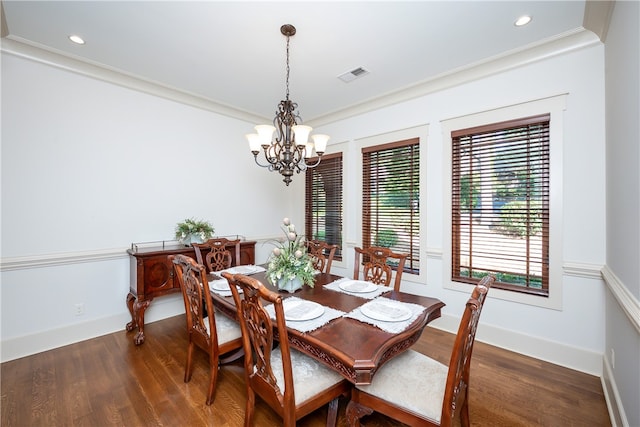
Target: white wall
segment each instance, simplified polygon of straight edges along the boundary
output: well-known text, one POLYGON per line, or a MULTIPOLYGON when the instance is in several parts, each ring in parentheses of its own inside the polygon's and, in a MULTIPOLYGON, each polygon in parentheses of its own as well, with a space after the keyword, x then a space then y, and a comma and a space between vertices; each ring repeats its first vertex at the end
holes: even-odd
MULTIPOLYGON (((604 348, 605 286, 599 272, 605 261, 605 192, 604 47, 599 42, 588 47, 509 70, 326 126, 322 131, 331 135, 333 141, 345 141, 349 147, 356 140, 373 135, 389 133, 428 124, 426 155, 420 160, 426 162, 425 173, 426 196, 421 201, 422 232, 421 275, 416 277, 405 274, 404 289, 436 296, 447 303, 442 318, 432 324, 453 330, 469 294, 445 289, 444 263, 449 262, 449 256, 443 251, 447 232, 443 212, 446 160, 440 121, 448 119, 567 93, 564 120, 562 171, 561 182, 552 182, 552 189, 561 191, 562 206, 562 259, 553 259, 551 263, 561 263, 564 271, 561 283, 551 283, 551 287, 563 289, 561 310, 547 309, 498 299, 495 292, 484 309, 478 339, 597 375, 601 373, 604 348)), ((344 202, 346 239, 348 245, 358 245, 357 218, 361 209, 361 200, 349 196, 357 193, 357 166, 346 169, 347 195, 344 202)), ((348 147, 344 164, 353 166, 360 151, 348 147)), ((335 264, 338 271, 349 275, 352 263, 348 247, 346 263, 335 264)))
POLYGON ((619 2, 615 4, 606 40, 606 58, 607 176, 607 250, 605 276, 610 289, 606 296, 606 336, 604 376, 605 389, 617 425, 640 426, 640 206, 640 2, 619 2))
MULTIPOLYGON (((277 175, 256 167, 243 135, 252 129, 251 124, 2 52, 2 237, 1 329, 2 361, 121 329, 130 319, 125 301, 129 286, 129 260, 125 251, 134 242, 170 240, 176 223, 190 216, 212 221, 218 235, 239 234, 255 240, 279 235, 281 217, 289 216, 302 223, 292 212, 291 194, 300 184, 300 175, 288 189, 277 175), (75 303, 85 305, 85 315, 75 316, 75 303)), ((155 301, 147 312, 147 322, 185 310, 178 295, 155 301)), ((257 244, 257 262, 264 262, 268 247, 257 244)))

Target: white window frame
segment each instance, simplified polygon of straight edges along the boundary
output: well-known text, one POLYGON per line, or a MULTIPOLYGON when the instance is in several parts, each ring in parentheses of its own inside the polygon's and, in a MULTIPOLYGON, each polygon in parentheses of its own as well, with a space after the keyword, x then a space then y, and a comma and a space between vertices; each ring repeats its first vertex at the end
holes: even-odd
POLYGON ((563 279, 562 272, 563 248, 562 244, 563 192, 562 174, 563 154, 563 112, 566 108, 566 94, 564 94, 496 109, 444 120, 441 122, 443 139, 443 157, 444 161, 443 182, 443 270, 444 288, 468 293, 471 285, 451 280, 452 264, 451 206, 452 190, 452 146, 451 131, 544 114, 550 114, 550 159, 549 230, 549 293, 548 297, 492 288, 492 297, 515 302, 558 310, 562 310, 563 279))
MULTIPOLYGON (((363 163, 361 150, 365 147, 380 145, 391 142, 419 138, 419 148, 420 164, 419 168, 420 178, 420 250, 419 275, 407 271, 403 272, 402 281, 425 284, 427 275, 427 257, 424 255, 426 251, 426 234, 427 226, 425 221, 427 196, 426 189, 427 141, 429 126, 425 124, 414 127, 362 138, 355 140, 354 149, 352 153, 355 157, 356 180, 353 195, 348 195, 349 200, 357 201, 357 212, 354 218, 357 232, 355 241, 351 245, 350 251, 353 252, 353 246, 360 246, 363 240, 362 231, 362 187, 363 177, 362 168, 363 163)), ((349 262, 353 265, 354 257, 351 253, 349 262)))

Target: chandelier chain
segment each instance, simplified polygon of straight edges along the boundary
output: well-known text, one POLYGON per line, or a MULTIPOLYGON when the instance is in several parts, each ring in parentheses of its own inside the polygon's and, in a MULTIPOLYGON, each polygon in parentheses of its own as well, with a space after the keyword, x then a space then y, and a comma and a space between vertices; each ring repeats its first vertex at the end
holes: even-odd
POLYGON ((287 35, 286 52, 286 100, 289 100, 289 79, 290 71, 289 58, 289 54, 290 36, 287 35))

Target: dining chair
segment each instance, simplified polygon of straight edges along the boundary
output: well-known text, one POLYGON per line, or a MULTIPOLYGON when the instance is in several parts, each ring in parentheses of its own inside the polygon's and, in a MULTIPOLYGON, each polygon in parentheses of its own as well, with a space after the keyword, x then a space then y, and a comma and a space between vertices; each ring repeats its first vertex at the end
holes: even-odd
POLYGON ((232 253, 229 251, 228 247, 232 245, 234 246, 235 263, 236 265, 240 264, 240 239, 231 240, 224 238, 212 238, 203 243, 192 243, 196 253, 196 258, 199 264, 205 264, 209 272, 215 271, 219 271, 230 268, 233 263, 232 253), (205 256, 204 261, 202 255, 204 250, 208 249, 209 251, 205 256))
POLYGON ((256 394, 282 417, 284 427, 294 427, 299 419, 328 403, 327 426, 335 426, 337 416, 339 396, 348 396, 351 386, 339 373, 328 368, 314 359, 290 347, 283 305, 283 296, 268 289, 259 281, 251 277, 238 274, 232 275, 224 271, 223 276, 229 281, 241 326, 245 357, 244 362, 247 397, 244 427, 252 426, 256 394), (273 304, 275 315, 275 329, 269 314, 265 309, 262 301, 273 304), (275 332, 280 344, 274 348, 275 332))
POLYGON ((318 240, 307 240, 306 244, 308 253, 309 253, 312 259, 314 269, 323 273, 330 273, 332 263, 337 247, 337 245, 318 240))
POLYGON ((390 286, 391 282, 393 269, 389 262, 390 261, 395 263, 396 271, 394 286, 394 291, 399 291, 405 262, 409 254, 401 253, 396 253, 388 248, 382 247, 371 246, 363 249, 355 246, 354 279, 360 280, 360 268, 362 264, 363 276, 363 280, 371 282, 380 285, 390 286))
POLYGON ((194 346, 199 347, 209 355, 210 379, 206 402, 207 406, 213 402, 215 395, 215 389, 219 365, 227 360, 219 357, 229 353, 228 360, 234 360, 242 350, 242 332, 239 324, 231 319, 215 312, 204 266, 186 255, 169 255, 169 260, 173 263, 174 271, 181 288, 185 306, 188 343, 184 382, 189 382, 192 375, 194 346), (208 313, 216 313, 212 316, 207 316, 204 309, 205 305, 208 313), (204 288, 202 284, 206 284, 204 288))
POLYGON ((447 427, 451 426, 458 409, 462 426, 469 426, 468 391, 471 358, 478 322, 486 296, 495 279, 493 275, 486 275, 474 288, 463 313, 452 351, 448 367, 440 362, 413 350, 409 350, 394 358, 378 370, 370 385, 355 386, 352 391, 351 399, 346 410, 347 420, 351 427, 361 426, 359 419, 376 411, 403 423, 413 426, 436 426, 447 427))

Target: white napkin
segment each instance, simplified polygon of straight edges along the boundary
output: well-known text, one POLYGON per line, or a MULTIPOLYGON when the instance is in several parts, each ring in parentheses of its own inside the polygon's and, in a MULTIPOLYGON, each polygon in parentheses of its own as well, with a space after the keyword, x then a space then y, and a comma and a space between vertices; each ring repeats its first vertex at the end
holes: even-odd
POLYGON ((352 318, 365 323, 371 324, 389 333, 399 333, 406 329, 426 308, 418 304, 408 303, 397 301, 382 297, 379 297, 349 312, 345 317, 352 318), (407 320, 401 321, 385 321, 374 319, 363 314, 361 308, 368 305, 371 307, 379 303, 384 303, 387 309, 384 314, 393 316, 399 310, 403 310, 407 309, 411 311, 411 315, 407 320))
POLYGON ((324 288, 334 291, 341 292, 347 294, 356 296, 367 299, 373 299, 379 296, 384 293, 392 291, 393 289, 389 287, 381 285, 377 285, 377 289, 373 291, 364 293, 362 292, 350 292, 341 288, 339 284, 353 280, 348 278, 342 278, 324 286, 324 288))

